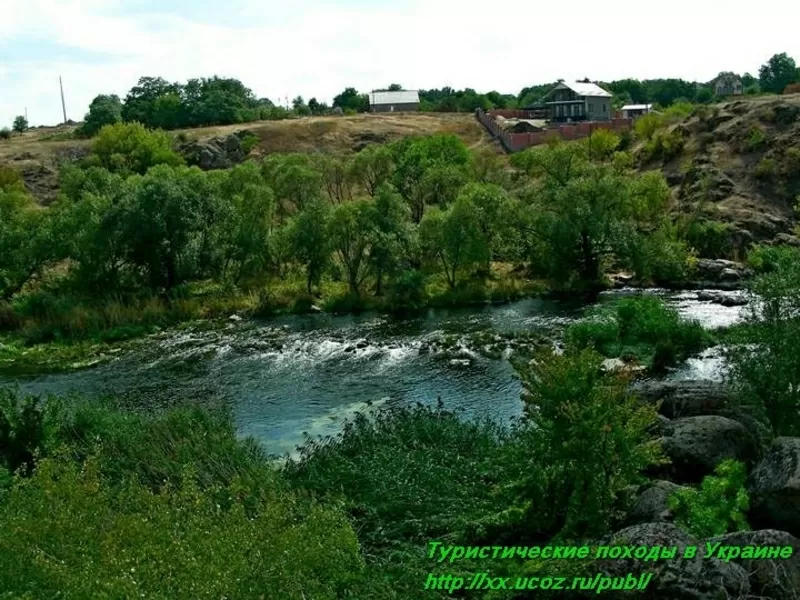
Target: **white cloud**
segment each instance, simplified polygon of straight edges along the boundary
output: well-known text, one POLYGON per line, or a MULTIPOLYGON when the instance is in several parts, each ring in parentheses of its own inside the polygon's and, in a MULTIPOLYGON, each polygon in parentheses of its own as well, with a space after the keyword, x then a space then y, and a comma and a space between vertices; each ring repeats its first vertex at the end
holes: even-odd
POLYGON ((366 91, 395 81, 411 88, 451 86, 517 93, 523 86, 555 80, 589 77, 595 79, 674 77, 708 80, 721 70, 757 72, 758 66, 775 52, 786 51, 800 60, 800 41, 793 26, 800 14, 795 0, 762 0, 756 9, 745 0, 729 0, 725 7, 693 0, 676 0, 660 8, 632 1, 600 4, 586 0, 552 3, 511 0, 495 5, 451 0, 416 0, 388 5, 329 1, 281 3, 234 0, 217 22, 195 22, 192 16, 137 14, 125 17, 123 0, 71 0, 63 11, 50 0, 6 0, 0 31, 0 124, 8 123, 27 106, 32 124, 50 124, 62 120, 57 76, 63 75, 69 118, 81 119, 94 95, 114 92, 123 97, 141 75, 162 76, 173 81, 216 74, 239 78, 259 95, 275 99, 300 95, 328 101, 347 85, 366 91), (13 42, 21 50, 36 43, 36 39, 74 49, 44 60, 2 61, 2 50, 13 42), (69 58, 88 54, 97 60, 69 58))

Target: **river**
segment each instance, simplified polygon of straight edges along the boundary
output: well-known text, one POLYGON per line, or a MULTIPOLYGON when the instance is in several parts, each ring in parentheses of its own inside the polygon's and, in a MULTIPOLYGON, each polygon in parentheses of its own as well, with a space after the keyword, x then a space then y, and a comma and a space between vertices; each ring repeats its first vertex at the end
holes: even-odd
MULTIPOLYGON (((159 334, 133 352, 125 353, 110 362, 83 370, 21 379, 0 379, 0 385, 13 385, 25 394, 82 394, 89 397, 116 396, 131 406, 160 408, 187 401, 230 406, 240 435, 255 436, 271 454, 292 453, 305 435, 322 436, 336 433, 344 420, 359 411, 402 403, 435 404, 440 397, 446 408, 462 411, 467 418, 484 416, 503 421, 519 415, 521 387, 507 359, 514 347, 506 349, 500 358, 483 356, 469 341, 478 335, 504 341, 518 332, 549 334, 580 317, 585 307, 539 299, 527 299, 508 304, 456 310, 430 310, 423 316, 402 321, 375 314, 338 317, 323 314, 283 317, 263 321, 231 320, 228 327, 159 334), (456 352, 442 352, 435 348, 444 338, 456 352)), ((710 328, 732 325, 741 317, 743 309, 699 300, 697 292, 673 293, 652 289, 685 317, 695 319, 710 328)), ((725 367, 718 351, 712 348, 668 376, 675 379, 718 379, 725 367)), ((634 291, 623 290, 602 295, 600 302, 634 291)))

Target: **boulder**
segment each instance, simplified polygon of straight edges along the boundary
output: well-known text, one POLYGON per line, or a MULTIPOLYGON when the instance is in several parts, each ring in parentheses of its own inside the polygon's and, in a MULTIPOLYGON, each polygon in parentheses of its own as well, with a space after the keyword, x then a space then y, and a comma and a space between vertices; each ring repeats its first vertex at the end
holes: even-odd
POLYGON ((639 597, 654 598, 662 600, 723 600, 746 597, 750 591, 749 575, 740 565, 715 558, 705 559, 682 559, 686 546, 697 546, 700 554, 702 543, 668 523, 647 523, 629 527, 612 534, 599 545, 612 545, 678 548, 676 558, 671 560, 645 561, 633 558, 624 558, 597 561, 595 565, 599 571, 610 577, 625 577, 629 572, 637 576, 645 572, 652 573, 646 593, 639 597))
POLYGON ((730 400, 730 390, 723 384, 711 381, 649 381, 635 385, 633 389, 641 400, 653 404, 660 404, 659 413, 670 419, 714 414, 728 407, 730 400))
MULTIPOLYGON (((741 294, 737 295, 714 290, 702 290, 698 292, 698 300, 703 301, 707 301, 723 305, 728 307, 737 306, 742 306, 746 305, 750 302, 747 297, 741 294)), ((741 279, 737 275, 736 280, 741 279)))
POLYGON ((758 452, 758 440, 739 422, 723 416, 708 415, 676 419, 670 425, 670 432, 662 438, 664 452, 671 460, 671 464, 665 467, 671 478, 681 482, 698 482, 708 475, 725 459, 734 459, 749 464, 756 459, 758 452))
POLYGON ((202 141, 190 141, 181 145, 179 150, 186 160, 187 164, 197 166, 204 170, 226 169, 245 160, 247 154, 242 141, 253 135, 250 131, 242 130, 224 137, 216 137, 202 141))
POLYGON ((743 278, 747 273, 747 269, 742 265, 733 261, 718 259, 700 259, 697 261, 696 272, 697 278, 704 281, 715 282, 737 280, 743 278))
POLYGON ((781 437, 775 439, 761 460, 751 472, 748 484, 751 503, 750 520, 754 526, 784 530, 796 536, 800 536, 800 438, 781 437))
POLYGON ((787 532, 774 530, 759 530, 733 533, 711 539, 711 543, 719 543, 723 546, 778 546, 783 547, 790 546, 794 548, 794 554, 789 559, 734 559, 734 562, 742 566, 748 574, 752 593, 762 598, 775 599, 800 600, 800 540, 787 532))
POLYGON ((798 237, 784 233, 780 233, 775 237, 774 244, 779 245, 787 245, 796 247, 800 246, 800 240, 798 237))
POLYGON ((659 480, 644 489, 640 494, 629 513, 626 522, 630 525, 645 523, 664 522, 671 522, 674 516, 669 508, 668 498, 683 486, 667 481, 659 480))

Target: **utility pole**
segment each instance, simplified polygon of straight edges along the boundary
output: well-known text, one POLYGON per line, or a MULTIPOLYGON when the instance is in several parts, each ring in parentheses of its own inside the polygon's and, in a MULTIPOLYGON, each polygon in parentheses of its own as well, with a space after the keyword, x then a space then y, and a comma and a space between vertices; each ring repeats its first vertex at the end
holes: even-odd
POLYGON ((66 113, 64 96, 62 79, 60 75, 59 78, 59 82, 61 95, 62 109, 63 113, 64 123, 65 125, 67 122, 67 117, 66 113))

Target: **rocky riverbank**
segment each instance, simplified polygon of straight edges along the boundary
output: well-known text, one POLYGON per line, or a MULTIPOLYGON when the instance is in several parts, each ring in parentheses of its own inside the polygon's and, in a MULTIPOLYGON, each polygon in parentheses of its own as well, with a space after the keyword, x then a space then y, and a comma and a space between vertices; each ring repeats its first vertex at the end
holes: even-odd
POLYGON ((624 576, 628 573, 654 572, 647 597, 680 600, 713 600, 725 598, 768 598, 778 600, 800 597, 800 491, 800 438, 778 438, 767 442, 766 433, 754 418, 731 402, 731 391, 723 384, 703 381, 655 382, 651 381, 633 385, 641 401, 656 404, 661 417, 654 431, 671 463, 651 473, 651 482, 631 491, 636 499, 627 516, 626 527, 601 542, 637 546, 678 547, 677 559, 652 562, 636 560, 615 560, 598 563, 600 570, 610 576, 624 576), (757 529, 703 540, 687 535, 673 524, 674 516, 669 507, 669 497, 682 487, 696 485, 726 459, 742 461, 748 468, 747 490, 750 498, 748 521, 757 529), (706 542, 713 546, 742 548, 748 546, 778 548, 790 547, 794 550, 789 558, 750 559, 732 555, 727 558, 718 554, 706 559, 706 542), (681 559, 686 546, 697 546, 698 552, 695 559, 681 559))
MULTIPOLYGON (((666 289, 683 290, 709 290, 732 291, 743 289, 748 279, 753 276, 753 272, 743 264, 732 261, 720 259, 699 259, 695 266, 692 278, 686 281, 667 283, 662 284, 666 289)), ((611 276, 612 286, 617 289, 629 287, 644 288, 653 287, 645 282, 636 281, 632 275, 624 273, 618 273, 611 276)))

